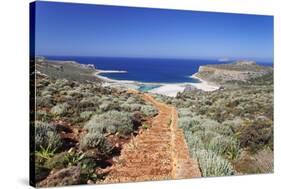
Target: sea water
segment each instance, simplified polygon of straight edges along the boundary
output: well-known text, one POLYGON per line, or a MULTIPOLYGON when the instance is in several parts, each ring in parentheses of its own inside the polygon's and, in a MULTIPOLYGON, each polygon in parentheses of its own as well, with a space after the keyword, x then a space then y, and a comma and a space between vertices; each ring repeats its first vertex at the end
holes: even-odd
MULTIPOLYGON (((206 60, 194 59, 190 59, 150 58, 137 58, 103 57, 90 57, 68 56, 46 56, 46 58, 53 60, 67 60, 76 61, 82 64, 94 64, 97 69, 104 70, 117 70, 126 71, 126 73, 104 73, 100 74, 111 79, 120 80, 128 80, 141 82, 148 83, 154 83, 153 85, 144 85, 140 87, 140 90, 146 91, 158 87, 155 83, 169 83, 169 84, 176 83, 196 83, 200 81, 189 77, 196 73, 201 65, 214 64, 221 64, 227 62, 221 62, 217 60, 213 59, 206 60)), ((257 62, 258 64, 265 65, 272 65, 272 63, 261 62, 257 62)))

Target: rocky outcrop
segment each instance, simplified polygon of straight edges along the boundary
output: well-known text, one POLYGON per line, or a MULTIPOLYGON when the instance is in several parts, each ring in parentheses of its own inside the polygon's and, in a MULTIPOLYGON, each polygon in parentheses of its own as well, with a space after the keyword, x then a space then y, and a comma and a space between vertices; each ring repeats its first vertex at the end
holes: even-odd
POLYGON ((208 81, 222 84, 223 83, 230 81, 240 81, 244 82, 254 78, 257 78, 263 76, 267 74, 272 73, 273 69, 270 67, 260 66, 255 63, 257 62, 251 61, 236 61, 236 62, 229 64, 219 64, 200 66, 198 71, 195 75, 195 76, 208 81))
POLYGON ((52 187, 57 186, 74 185, 79 183, 79 182, 81 171, 80 167, 78 166, 74 166, 66 168, 65 168, 55 172, 51 173, 45 180, 41 181, 38 185, 38 187, 52 187))

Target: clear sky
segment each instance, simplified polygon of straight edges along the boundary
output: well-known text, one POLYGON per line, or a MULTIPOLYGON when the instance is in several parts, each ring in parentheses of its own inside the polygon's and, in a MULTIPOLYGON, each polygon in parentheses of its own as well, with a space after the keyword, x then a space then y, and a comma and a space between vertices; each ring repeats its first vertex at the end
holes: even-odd
POLYGON ((267 16, 217 13, 173 10, 104 6, 47 2, 37 2, 36 9, 36 55, 42 55, 65 56, 94 56, 117 57, 144 57, 167 58, 252 58, 264 60, 272 60, 273 56, 273 16, 267 16))

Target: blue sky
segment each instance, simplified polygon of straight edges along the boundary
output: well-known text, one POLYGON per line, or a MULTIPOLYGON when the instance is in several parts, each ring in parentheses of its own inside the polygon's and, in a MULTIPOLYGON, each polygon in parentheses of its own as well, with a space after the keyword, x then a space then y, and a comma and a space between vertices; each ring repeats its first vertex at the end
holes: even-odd
POLYGON ((218 13, 173 10, 121 7, 59 3, 38 1, 36 7, 36 26, 35 30, 36 44, 36 54, 41 55, 64 56, 94 56, 117 57, 144 57, 167 58, 250 58, 258 60, 272 60, 273 56, 273 16, 268 16, 218 13))

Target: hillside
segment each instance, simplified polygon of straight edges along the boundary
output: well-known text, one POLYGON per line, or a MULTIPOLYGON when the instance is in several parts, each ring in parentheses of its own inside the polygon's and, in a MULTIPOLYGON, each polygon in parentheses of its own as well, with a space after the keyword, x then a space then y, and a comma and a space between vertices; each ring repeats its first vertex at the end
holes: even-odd
POLYGON ((70 61, 51 61, 44 59, 37 59, 36 66, 36 119, 34 124, 35 136, 34 140, 35 154, 31 154, 36 168, 36 185, 40 187, 60 186, 78 184, 109 183, 132 181, 138 181, 200 177, 201 173, 196 160, 190 157, 188 147, 181 129, 177 127, 178 115, 175 107, 159 102, 149 95, 135 91, 102 86, 100 79, 91 78, 96 70, 93 66, 86 66, 70 61))
POLYGON ((50 61, 42 58, 36 61, 36 120, 33 126, 36 132, 34 141, 36 152, 32 156, 36 165, 36 186, 58 186, 78 184, 107 183, 167 179, 189 178, 196 177, 237 175, 252 173, 273 173, 273 68, 259 66, 252 62, 238 62, 231 64, 202 66, 197 74, 223 86, 219 90, 207 92, 198 89, 186 90, 174 98, 160 95, 139 92, 122 88, 103 86, 102 81, 94 76, 95 70, 94 66, 86 66, 70 61, 50 61), (250 77, 245 77, 245 71, 252 73, 250 77))
POLYGON ((273 71, 272 67, 261 66, 252 61, 237 61, 232 63, 226 64, 220 64, 208 65, 200 66, 198 71, 195 75, 195 76, 210 82, 221 84, 224 84, 232 82, 246 82, 252 79, 258 78, 267 75, 272 75, 273 71))
POLYGON ((95 77, 93 73, 96 71, 94 65, 83 65, 78 63, 74 61, 62 61, 50 60, 46 59, 43 57, 37 57, 35 61, 36 61, 36 70, 47 75, 51 78, 54 79, 67 79, 69 80, 82 82, 89 81, 101 82, 100 78, 95 77))
POLYGON ((171 98, 164 96, 154 95, 159 100, 177 107, 179 114, 179 122, 178 126, 184 130, 186 139, 189 146, 192 157, 197 159, 203 176, 236 175, 254 173, 273 173, 273 153, 274 149, 273 140, 273 75, 272 68, 265 68, 254 64, 248 65, 232 64, 234 65, 215 65, 203 67, 203 71, 199 71, 199 75, 212 81, 218 82, 225 87, 218 90, 210 92, 206 92, 199 90, 187 90, 178 94, 176 98, 171 98), (243 78, 237 77, 236 80, 227 80, 233 73, 244 75, 243 66, 256 73, 255 77, 243 78), (208 71, 204 71, 205 67, 208 71))
POLYGON ((36 62, 36 119, 32 126, 35 131, 34 143, 36 152, 31 155, 36 167, 36 185, 42 187, 94 183, 105 178, 106 174, 101 171, 114 163, 114 157, 119 156, 124 144, 128 143, 130 139, 146 128, 150 127, 151 119, 158 114, 158 110, 150 103, 144 100, 137 94, 129 93, 125 90, 107 87, 103 87, 97 79, 92 77, 93 69, 84 67, 72 62, 54 62, 48 62, 48 66, 46 69, 46 62, 36 62), (63 65, 63 71, 59 66, 63 65))

